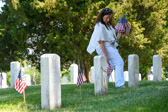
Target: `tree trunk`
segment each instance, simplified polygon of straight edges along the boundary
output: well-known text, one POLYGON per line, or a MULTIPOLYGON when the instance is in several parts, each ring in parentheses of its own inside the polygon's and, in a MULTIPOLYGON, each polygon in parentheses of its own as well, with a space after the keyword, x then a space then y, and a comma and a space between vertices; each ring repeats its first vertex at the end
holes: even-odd
POLYGON ((89 78, 90 74, 90 62, 89 64, 87 60, 86 62, 84 58, 82 61, 81 59, 81 66, 83 70, 83 73, 86 78, 86 81, 84 82, 88 82, 86 83, 90 82, 89 78))

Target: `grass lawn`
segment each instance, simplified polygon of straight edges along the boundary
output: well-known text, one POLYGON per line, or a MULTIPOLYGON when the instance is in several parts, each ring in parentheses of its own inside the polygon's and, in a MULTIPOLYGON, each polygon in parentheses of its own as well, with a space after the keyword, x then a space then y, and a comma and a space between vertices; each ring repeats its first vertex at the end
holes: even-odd
MULTIPOLYGON (((109 83, 108 88, 109 88, 108 93, 108 94, 101 96, 95 96, 94 93, 94 84, 89 83, 87 84, 83 84, 82 87, 82 94, 80 97, 80 89, 75 86, 77 85, 73 84, 61 85, 61 89, 62 104, 61 108, 51 111, 51 112, 55 111, 64 112, 76 112, 80 111, 101 112, 168 112, 168 81, 157 82, 147 81, 141 81, 139 87, 135 88, 116 88, 114 87, 114 83, 109 83)), ((16 90, 12 88, 0 89, 0 112, 9 112, 13 111, 18 112, 31 112, 29 111, 36 112, 47 112, 50 110, 41 110, 41 87, 39 86, 30 86, 32 87, 27 87, 26 92, 26 104, 23 103, 23 95, 20 95, 16 90)), ((128 83, 126 83, 127 87, 128 83)))

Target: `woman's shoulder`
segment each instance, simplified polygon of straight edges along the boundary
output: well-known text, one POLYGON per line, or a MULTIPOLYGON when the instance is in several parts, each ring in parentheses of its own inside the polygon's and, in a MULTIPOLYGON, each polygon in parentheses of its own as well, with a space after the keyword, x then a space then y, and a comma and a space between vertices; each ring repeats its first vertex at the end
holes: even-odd
POLYGON ((105 28, 105 25, 103 23, 99 22, 97 22, 95 26, 95 28, 105 28))
POLYGON ((106 26, 102 23, 100 22, 97 22, 96 25, 102 26, 106 26))

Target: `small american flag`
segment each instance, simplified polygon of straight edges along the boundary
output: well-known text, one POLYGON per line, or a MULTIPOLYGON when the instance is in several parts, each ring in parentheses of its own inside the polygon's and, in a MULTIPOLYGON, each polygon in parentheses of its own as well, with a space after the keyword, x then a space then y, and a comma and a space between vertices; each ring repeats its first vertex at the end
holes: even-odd
POLYGON ((113 70, 110 64, 110 62, 107 69, 107 76, 111 75, 111 74, 113 70))
POLYGON ((15 88, 20 94, 23 94, 24 91, 27 87, 26 81, 25 83, 23 76, 22 78, 21 70, 20 69, 18 77, 16 81, 15 88))
POLYGON ((34 83, 36 80, 35 75, 36 77, 35 71, 33 74, 33 79, 34 83))
POLYGON ((84 83, 83 78, 83 74, 81 69, 79 69, 79 71, 77 81, 77 87, 78 87, 82 84, 84 83))
POLYGON ((116 32, 124 33, 122 34, 128 35, 128 33, 129 33, 131 28, 129 23, 128 23, 126 19, 126 15, 124 14, 123 16, 119 21, 115 27, 116 32))

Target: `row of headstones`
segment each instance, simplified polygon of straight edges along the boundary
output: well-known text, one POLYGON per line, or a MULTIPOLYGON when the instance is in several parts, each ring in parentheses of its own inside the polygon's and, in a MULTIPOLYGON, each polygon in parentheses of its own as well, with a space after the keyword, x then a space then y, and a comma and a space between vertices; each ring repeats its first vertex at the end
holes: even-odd
MULTIPOLYGON (((70 66, 71 82, 72 83, 76 84, 77 82, 78 70, 78 66, 77 64, 73 64, 70 66)), ((3 72, 2 75, 3 75, 3 79, 1 83, 0 81, 0 88, 5 88, 9 87, 7 85, 7 74, 3 72)), ((22 76, 24 76, 24 79, 27 85, 30 86, 31 84, 31 76, 27 74, 22 76)), ((21 68, 19 68, 20 63, 18 62, 11 62, 11 70, 12 72, 14 69, 15 68, 18 67, 17 69, 18 69, 17 71, 21 68), (15 67, 13 69, 12 67, 15 67)), ((94 83, 95 72, 94 71, 94 67, 95 66, 91 67, 91 83, 94 83)), ((112 74, 109 80, 109 82, 115 82, 115 69, 113 73, 112 71, 112 74)), ((125 81, 126 81, 130 80, 128 78, 128 71, 125 71, 124 74, 125 81)), ((66 84, 67 82, 68 84, 68 79, 67 77, 63 77, 62 79, 62 83, 66 84)), ((17 78, 13 76, 15 75, 14 72, 11 76, 12 78, 17 78)), ((11 80, 11 84, 15 83, 14 81, 16 80, 14 79, 15 80, 11 80)), ((139 80, 141 80, 141 74, 139 74, 139 80)), ((16 74, 17 77, 17 72, 16 74)), ((0 79, 1 81, 1 76, 0 79)))
MULTIPOLYGON (((19 73, 20 67, 20 63, 16 61, 15 62, 11 62, 10 64, 11 76, 11 86, 9 86, 13 88, 15 85, 16 80, 19 73)), ((8 87, 7 84, 7 74, 3 72, 2 75, 2 77, 1 77, 0 78, 0 82, 1 80, 0 84, 0 88, 7 88, 8 87), (1 79, 2 78, 3 77, 3 79, 1 79)), ((28 86, 32 85, 31 84, 31 79, 30 75, 26 74, 24 75, 23 76, 25 81, 28 86)))
MULTIPOLYGON (((15 62, 11 62, 10 64, 11 76, 11 87, 14 87, 15 82, 19 72, 20 68, 20 63, 16 61, 15 62)), ((78 71, 78 66, 77 64, 73 64, 70 66, 71 82, 71 83, 75 83, 75 84, 77 83, 78 71)), ((9 87, 7 85, 7 74, 3 72, 2 75, 3 75, 3 79, 1 83, 0 81, 0 88, 5 88, 9 87)), ((31 76, 27 74, 22 76, 24 76, 24 79, 27 85, 30 86, 31 84, 31 76)), ((63 77, 62 79, 62 83, 68 83, 68 79, 67 77, 63 77)), ((1 78, 0 76, 0 80, 1 82, 1 78)))
MULTIPOLYGON (((70 66, 71 76, 71 83, 77 83, 78 69, 78 65, 77 64, 73 64, 70 66)), ((91 68, 91 83, 94 83, 95 81, 94 82, 95 78, 95 70, 94 66, 92 67, 91 68)), ((115 82, 115 69, 112 73, 110 79, 109 77, 109 82, 115 82)), ((124 71, 124 77, 125 81, 129 81, 129 75, 128 71, 124 71)), ((153 74, 152 76, 151 74, 147 76, 148 81, 149 80, 153 80, 153 74)), ((63 83, 67 83, 67 77, 63 77, 63 81, 62 79, 63 83)), ((139 72, 139 80, 141 80, 141 75, 139 72)))
MULTIPOLYGON (((41 107, 44 109, 52 109, 59 108, 61 105, 61 93, 60 74, 60 58, 58 55, 54 54, 45 54, 40 57, 41 74, 41 107)), ((95 95, 100 95, 108 93, 107 73, 107 65, 106 58, 103 56, 95 56, 94 59, 95 76, 94 89, 95 95)), ((128 86, 131 87, 135 87, 139 85, 139 59, 138 55, 133 54, 128 56, 128 73, 129 79, 128 86)), ((154 77, 154 81, 161 81, 161 57, 158 55, 154 55, 156 56, 153 56, 154 77)))
MULTIPOLYGON (((78 69, 78 65, 76 64, 72 64, 70 67, 71 83, 75 83, 75 84, 77 83, 78 69)), ((0 86, 1 88, 5 88, 9 87, 7 85, 7 77, 6 73, 2 73, 3 77, 3 78, 2 82, 0 82, 0 86)), ((11 62, 11 71, 16 70, 14 71, 19 71, 20 67, 20 63, 18 62, 11 62)), ((23 75, 26 83, 29 87, 31 84, 31 76, 27 74, 25 75, 23 75)), ((94 70, 94 66, 92 67, 91 68, 91 83, 94 83, 95 74, 94 70)), ((112 73, 111 78, 110 76, 109 82, 115 82, 115 69, 112 73)), ((124 71, 124 75, 125 81, 129 81, 128 75, 128 71, 124 71)), ((68 79, 67 77, 63 77, 62 79, 62 83, 66 84, 67 82, 68 84, 68 79)), ((153 80, 153 75, 149 75, 148 78, 148 80, 153 80)), ((15 78, 17 77, 14 77, 14 72, 11 76, 11 78, 15 78)), ((139 74, 139 80, 141 80, 141 74, 139 74)), ((10 83, 15 83, 14 81, 16 80, 14 79, 15 80, 10 80, 14 82, 12 82, 10 83)), ((1 76, 0 79, 1 81, 1 76)))
MULTIPOLYGON (((78 65, 77 64, 73 64, 70 66, 70 70, 71 74, 70 72, 71 76, 71 83, 77 84, 75 83, 77 83, 78 69, 78 65)), ((91 68, 91 83, 94 83, 95 81, 95 70, 93 65, 91 68)), ((111 76, 109 80, 109 82, 115 82, 115 70, 114 70, 111 75, 111 76)), ((125 81, 128 81, 129 80, 128 75, 128 71, 124 71, 124 77, 125 81)), ((67 77, 63 77, 62 81, 63 83, 67 83, 67 77)), ((141 80, 141 75, 139 72, 139 80, 141 80)))
MULTIPOLYGON (((72 83, 76 84, 77 82, 78 70, 78 66, 77 64, 73 64, 70 66, 71 82, 72 83)), ((9 87, 7 85, 7 74, 3 72, 2 75, 3 75, 3 79, 1 83, 0 81, 0 88, 5 88, 9 87)), ((22 76, 24 76, 24 79, 27 85, 30 86, 31 84, 31 76, 27 74, 22 76)), ((18 62, 11 62, 11 72, 12 71, 14 70, 12 67, 19 67, 16 69, 18 69, 17 71, 21 68, 19 68, 20 63, 18 62)), ((94 83, 95 72, 94 71, 94 67, 95 66, 91 67, 91 83, 94 83)), ((109 80, 109 82, 115 82, 115 69, 113 73, 112 71, 112 74, 109 80)), ((124 74, 125 81, 126 81, 130 80, 128 78, 128 71, 125 71, 124 74)), ((62 83, 64 84, 68 83, 68 79, 67 77, 63 77, 62 79, 62 83)), ((11 76, 12 78, 17 78, 13 76, 15 75, 14 72, 11 76)), ((16 80, 14 79, 15 80, 11 80, 11 84, 15 83, 14 81, 16 80)), ((139 74, 139 80, 141 80, 141 74, 139 74)), ((1 82, 1 78, 0 76, 0 80, 1 82)), ((17 72, 16 74, 17 77, 17 72)))
MULTIPOLYGON (((16 61, 10 63, 11 77, 11 84, 10 88, 11 87, 13 88, 15 84, 15 82, 17 78, 20 68, 20 63, 16 61)), ((71 83, 77 83, 78 70, 78 66, 76 64, 72 64, 70 67, 71 75, 71 83)), ((2 80, 0 76, 0 88, 5 88, 9 87, 7 85, 7 74, 3 72, 2 74, 3 78, 2 80)), ((31 84, 31 76, 28 74, 24 74, 26 75, 23 75, 25 81, 28 86, 32 85, 31 84)), ((62 80, 63 83, 67 83, 68 82, 68 78, 67 77, 63 77, 62 80)))
MULTIPOLYGON (((97 56, 95 57, 94 58, 94 66, 96 70, 95 73, 95 95, 104 94, 106 94, 108 91, 107 76, 107 72, 106 74, 107 66, 106 68, 107 63, 105 57, 103 56, 97 56)), ((135 54, 133 54, 128 56, 128 78, 129 76, 128 83, 128 87, 135 87, 139 86, 139 56, 135 54)), ((161 70, 162 66, 161 57, 158 55, 154 55, 153 58, 153 81, 161 81, 162 79, 161 74, 162 76, 162 72, 161 70)))
MULTIPOLYGON (((94 83, 95 81, 95 71, 94 67, 95 66, 91 67, 91 83, 94 83)), ((109 79, 109 82, 115 82, 115 70, 113 70, 113 73, 112 71, 111 75, 109 79)), ((129 81, 129 79, 128 74, 129 76, 128 71, 124 71, 124 77, 125 81, 129 81)), ((141 80, 141 74, 139 72, 139 80, 141 80)))
MULTIPOLYGON (((41 105, 42 109, 48 109, 53 110, 53 109, 61 107, 61 89, 60 76, 61 72, 60 65, 60 57, 56 54, 45 54, 40 57, 41 81, 41 105)), ((94 89, 95 95, 100 95, 109 93, 108 92, 107 73, 107 66, 106 60, 104 56, 95 56, 94 59, 95 74, 95 78, 94 89)), ((128 86, 130 87, 134 87, 139 85, 139 59, 138 55, 129 55, 128 60, 128 67, 129 79, 128 86)), ((161 57, 157 55, 153 57, 154 77, 154 81, 160 81, 161 71, 161 57)), ((12 82, 15 82, 17 75, 12 75, 13 74, 18 74, 19 70, 18 67, 20 68, 20 64, 13 64, 16 66, 12 67, 11 73, 11 80, 13 80, 15 81, 11 81, 11 87, 12 85, 14 88, 15 83, 13 83, 12 82)))

